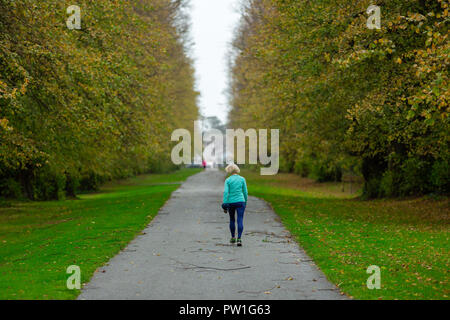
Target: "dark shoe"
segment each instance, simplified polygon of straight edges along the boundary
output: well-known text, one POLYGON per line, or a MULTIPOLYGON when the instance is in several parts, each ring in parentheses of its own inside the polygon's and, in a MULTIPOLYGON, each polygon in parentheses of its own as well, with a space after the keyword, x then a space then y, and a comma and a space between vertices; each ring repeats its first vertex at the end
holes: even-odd
POLYGON ((232 237, 230 240, 230 243, 234 244, 235 242, 236 244, 236 238, 232 237))
POLYGON ((237 246, 242 246, 242 242, 241 239, 237 239, 237 246))

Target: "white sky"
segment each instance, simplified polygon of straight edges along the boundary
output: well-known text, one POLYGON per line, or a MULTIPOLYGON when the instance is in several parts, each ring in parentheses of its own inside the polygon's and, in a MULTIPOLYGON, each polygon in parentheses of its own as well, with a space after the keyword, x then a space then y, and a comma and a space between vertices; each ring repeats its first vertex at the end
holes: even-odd
POLYGON ((227 87, 227 61, 228 45, 231 41, 233 37, 233 30, 237 26, 240 15, 238 11, 240 0, 191 0, 191 37, 194 43, 192 58, 194 59, 196 72, 196 88, 201 94, 199 99, 201 114, 205 116, 216 116, 224 122, 226 120, 228 107, 226 96, 224 92, 227 87))

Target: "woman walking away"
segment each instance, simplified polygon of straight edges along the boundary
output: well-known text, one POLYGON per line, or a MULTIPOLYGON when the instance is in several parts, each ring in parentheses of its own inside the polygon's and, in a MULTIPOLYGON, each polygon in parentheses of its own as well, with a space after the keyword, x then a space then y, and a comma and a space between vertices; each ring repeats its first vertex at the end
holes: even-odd
POLYGON ((230 164, 225 169, 227 173, 231 175, 231 176, 227 178, 224 185, 223 202, 222 207, 225 212, 229 212, 231 237, 230 243, 237 243, 238 246, 242 246, 242 242, 241 238, 243 230, 243 218, 248 196, 247 186, 244 178, 237 174, 241 171, 238 166, 234 164, 230 164), (237 214, 238 236, 239 237, 235 238, 235 211, 237 214))

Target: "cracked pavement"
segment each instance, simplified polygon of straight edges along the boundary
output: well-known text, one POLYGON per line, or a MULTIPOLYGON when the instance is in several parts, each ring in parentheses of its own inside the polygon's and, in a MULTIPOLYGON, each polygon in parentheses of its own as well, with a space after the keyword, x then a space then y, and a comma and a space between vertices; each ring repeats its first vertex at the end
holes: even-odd
POLYGON ((243 248, 229 244, 228 214, 223 213, 220 207, 222 198, 224 175, 221 171, 210 169, 190 177, 172 196, 142 233, 138 236, 122 251, 96 272, 89 283, 85 285, 78 299, 220 299, 347 299, 324 275, 291 237, 269 205, 261 199, 250 196, 244 218, 243 248))

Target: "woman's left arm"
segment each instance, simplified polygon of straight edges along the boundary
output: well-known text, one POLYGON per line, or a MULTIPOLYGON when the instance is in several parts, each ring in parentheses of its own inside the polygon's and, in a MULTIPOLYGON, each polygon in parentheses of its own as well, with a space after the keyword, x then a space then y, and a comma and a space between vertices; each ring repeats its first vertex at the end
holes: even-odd
POLYGON ((227 179, 224 183, 223 201, 223 203, 228 203, 228 199, 229 187, 227 181, 227 179))

